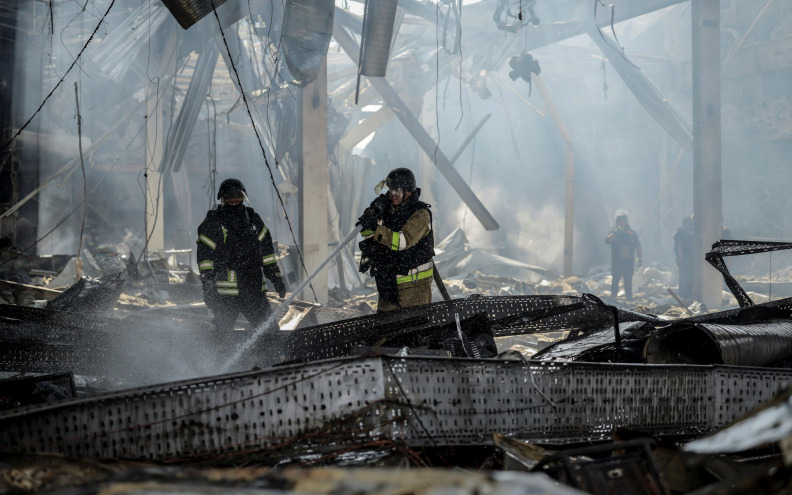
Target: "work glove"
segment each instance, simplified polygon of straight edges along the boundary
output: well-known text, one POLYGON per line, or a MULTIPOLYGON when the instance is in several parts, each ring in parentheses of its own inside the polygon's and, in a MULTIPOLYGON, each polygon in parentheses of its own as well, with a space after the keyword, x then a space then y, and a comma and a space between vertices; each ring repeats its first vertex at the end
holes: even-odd
POLYGON ((201 275, 203 293, 203 297, 205 304, 209 309, 214 310, 217 308, 220 302, 220 296, 217 290, 215 280, 207 276, 201 275))
POLYGON ((276 276, 272 281, 274 287, 280 298, 285 298, 286 294, 286 287, 284 282, 282 278, 276 276))
POLYGON ((360 226, 362 231, 372 231, 376 229, 377 224, 377 220, 387 208, 390 202, 385 194, 381 194, 372 201, 370 205, 363 213, 356 224, 360 226))
POLYGON ((390 200, 388 198, 386 194, 381 194, 374 199, 368 207, 376 212, 375 217, 379 217, 387 209, 390 204, 390 200))
POLYGON ((642 259, 641 257, 637 257, 635 261, 635 266, 638 268, 642 267, 643 264, 642 259))
POLYGON ((372 215, 369 207, 357 221, 356 225, 361 227, 361 232, 370 232, 375 230, 377 226, 377 220, 376 216, 372 215))

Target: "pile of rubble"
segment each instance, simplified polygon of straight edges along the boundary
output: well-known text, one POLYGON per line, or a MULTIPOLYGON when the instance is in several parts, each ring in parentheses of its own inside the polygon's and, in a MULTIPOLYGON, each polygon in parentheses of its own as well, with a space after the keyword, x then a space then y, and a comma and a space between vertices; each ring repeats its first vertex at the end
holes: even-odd
MULTIPOLYGON (((280 332, 239 331, 217 336, 192 271, 169 261, 131 264, 114 276, 84 277, 65 288, 37 286, 71 274, 72 259, 26 259, 7 264, 31 277, 2 286, 5 300, 26 303, 0 306, 0 370, 6 377, 0 385, 0 493, 30 493, 61 489, 77 494, 113 491, 207 493, 231 490, 264 490, 268 493, 408 492, 511 493, 786 493, 792 473, 792 423, 787 421, 792 377, 792 299, 758 302, 725 272, 734 306, 711 312, 694 303, 683 308, 668 289, 672 274, 651 266, 637 274, 637 298, 631 304, 608 293, 608 275, 563 279, 542 268, 453 247, 450 241, 439 245, 438 265, 453 299, 386 314, 372 313, 376 298, 373 287, 332 291, 333 303, 325 307, 300 301, 283 308, 275 297, 280 332), (383 468, 434 468, 404 479, 383 468), (301 467, 299 476, 255 467, 301 467), (532 277, 511 278, 521 270, 540 276, 532 277), (505 274, 487 267, 506 262, 505 274), (323 479, 321 487, 304 482, 323 479)), ((727 245, 712 252, 715 266, 725 251, 782 249, 782 245, 727 245)))

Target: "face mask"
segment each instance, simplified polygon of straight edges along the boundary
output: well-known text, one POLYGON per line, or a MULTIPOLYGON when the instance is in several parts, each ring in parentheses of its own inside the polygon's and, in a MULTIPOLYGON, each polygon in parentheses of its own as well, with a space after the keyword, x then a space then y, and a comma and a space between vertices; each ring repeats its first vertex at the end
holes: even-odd
POLYGON ((241 212, 244 208, 244 202, 240 201, 237 205, 233 205, 226 203, 223 205, 223 209, 224 209, 229 212, 236 213, 241 212))

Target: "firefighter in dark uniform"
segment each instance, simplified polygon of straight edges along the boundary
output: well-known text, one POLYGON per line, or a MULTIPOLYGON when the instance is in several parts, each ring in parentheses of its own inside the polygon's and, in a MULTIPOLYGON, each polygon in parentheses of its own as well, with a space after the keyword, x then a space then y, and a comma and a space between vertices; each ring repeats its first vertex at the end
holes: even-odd
POLYGON ((285 297, 286 289, 277 262, 270 232, 259 215, 251 208, 243 204, 248 200, 245 187, 238 179, 229 178, 222 182, 217 195, 220 205, 215 209, 208 211, 206 217, 198 228, 197 257, 205 304, 214 312, 213 324, 217 330, 232 330, 240 311, 254 328, 265 321, 270 313, 270 306, 267 298, 265 277, 270 280, 280 297, 285 297))
POLYGON ((430 205, 420 201, 420 188, 416 188, 415 175, 408 168, 398 168, 391 171, 374 191, 379 192, 384 184, 387 188, 387 193, 379 195, 364 212, 357 222, 364 240, 360 242, 361 253, 360 272, 368 271, 375 279, 379 297, 377 312, 384 312, 431 303, 431 287, 433 276, 434 243, 430 205))
POLYGON ((637 234, 629 225, 627 212, 623 210, 617 210, 615 218, 615 227, 606 236, 606 243, 611 244, 612 262, 612 276, 611 293, 612 297, 617 297, 620 278, 624 279, 625 298, 630 301, 633 297, 632 290, 632 279, 635 267, 642 267, 642 249, 637 234))

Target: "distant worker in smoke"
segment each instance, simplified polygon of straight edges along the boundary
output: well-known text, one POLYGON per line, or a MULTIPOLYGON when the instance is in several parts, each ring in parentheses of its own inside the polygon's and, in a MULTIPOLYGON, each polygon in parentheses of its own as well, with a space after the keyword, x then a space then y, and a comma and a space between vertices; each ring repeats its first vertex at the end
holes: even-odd
POLYGON ((360 242, 361 254, 360 269, 362 273, 368 272, 374 277, 378 293, 378 313, 431 303, 431 287, 433 276, 434 241, 432 227, 432 216, 429 205, 419 200, 421 189, 417 188, 414 174, 408 168, 396 168, 374 189, 378 194, 384 184, 388 192, 379 195, 363 213, 356 224, 360 226, 364 240, 360 242))
POLYGON ((286 287, 277 264, 270 232, 259 215, 251 208, 244 205, 248 199, 244 184, 239 179, 229 178, 221 183, 217 197, 220 203, 216 209, 210 210, 198 228, 197 257, 205 304, 214 312, 213 324, 217 330, 232 330, 240 311, 254 328, 263 323, 270 314, 270 306, 266 294, 265 277, 270 280, 280 297, 285 297, 286 287))
POLYGON ((678 288, 680 298, 684 300, 689 298, 693 295, 694 277, 694 237, 693 220, 692 215, 683 218, 682 224, 673 235, 675 256, 678 269, 678 288))
POLYGON ((611 271, 612 275, 611 293, 613 297, 617 297, 620 278, 624 279, 625 298, 630 301, 633 297, 632 290, 632 279, 635 267, 642 267, 642 249, 636 232, 629 226, 627 210, 621 209, 616 211, 615 220, 615 226, 607 235, 605 241, 611 245, 612 263, 611 271))

